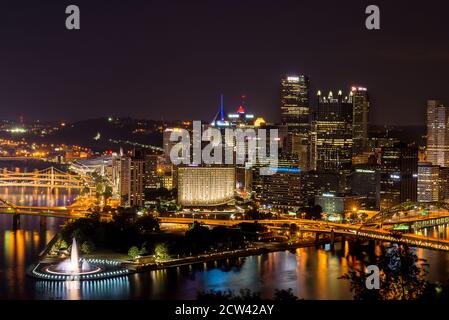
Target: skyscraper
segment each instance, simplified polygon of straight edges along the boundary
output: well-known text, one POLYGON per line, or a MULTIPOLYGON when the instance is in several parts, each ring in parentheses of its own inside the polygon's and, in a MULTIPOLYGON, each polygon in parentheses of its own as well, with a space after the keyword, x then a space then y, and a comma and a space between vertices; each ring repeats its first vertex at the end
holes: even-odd
POLYGON ((313 130, 312 141, 312 168, 318 171, 332 171, 347 174, 351 172, 353 143, 352 136, 352 125, 353 113, 352 96, 344 96, 341 90, 335 98, 331 90, 327 97, 322 95, 318 90, 318 102, 315 118, 312 124, 312 132, 313 130))
POLYGON ((427 105, 427 159, 434 165, 438 165, 444 167, 449 167, 449 130, 448 126, 449 114, 449 108, 445 106, 438 101, 434 100, 428 100, 427 105))
POLYGON ((357 195, 361 195, 366 196, 366 209, 373 210, 378 210, 380 202, 380 173, 376 165, 365 164, 363 165, 357 165, 354 170, 352 174, 351 181, 351 190, 352 194, 357 195))
POLYGON ((352 87, 351 92, 353 104, 353 153, 356 155, 360 154, 366 151, 368 140, 368 133, 369 113, 370 105, 368 93, 366 88, 360 87, 352 87))
POLYGON ((310 82, 308 77, 303 75, 292 75, 288 76, 284 76, 281 80, 281 116, 282 124, 287 126, 288 133, 282 143, 284 147, 284 152, 289 154, 298 156, 301 170, 309 170, 310 146, 310 121, 309 116, 310 112, 309 95, 310 82))
POLYGON ((427 162, 423 162, 418 164, 418 176, 417 199, 420 202, 424 202, 443 201, 447 199, 447 196, 449 187, 448 182, 448 178, 449 168, 437 166, 427 162))
POLYGON ((401 142, 391 147, 382 147, 381 170, 380 208, 383 209, 391 207, 407 201, 416 201, 417 199, 418 162, 418 150, 416 146, 406 144, 401 142))
POLYGON ((281 82, 281 117, 282 123, 289 126, 289 131, 306 133, 310 130, 309 117, 309 94, 310 82, 308 77, 303 75, 290 75, 282 77, 281 82))
POLYGON ((294 155, 280 154, 278 159, 279 161, 276 173, 272 175, 260 175, 257 168, 254 171, 254 184, 255 197, 264 205, 280 210, 296 210, 302 206, 301 187, 300 188, 301 176, 301 171, 298 167, 299 162, 298 157, 294 155))

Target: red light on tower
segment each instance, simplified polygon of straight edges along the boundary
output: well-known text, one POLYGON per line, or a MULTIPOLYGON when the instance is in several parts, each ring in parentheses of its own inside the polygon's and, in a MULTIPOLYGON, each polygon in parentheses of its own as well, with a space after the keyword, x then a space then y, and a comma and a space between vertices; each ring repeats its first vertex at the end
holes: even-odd
POLYGON ((245 112, 245 110, 243 106, 241 105, 240 105, 237 111, 238 114, 244 114, 245 112))

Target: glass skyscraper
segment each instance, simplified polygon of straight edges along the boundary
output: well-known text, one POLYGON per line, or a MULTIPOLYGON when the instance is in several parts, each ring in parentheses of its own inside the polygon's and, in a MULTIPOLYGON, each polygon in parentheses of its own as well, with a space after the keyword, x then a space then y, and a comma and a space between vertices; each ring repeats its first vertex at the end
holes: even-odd
POLYGON ((289 127, 289 131, 305 133, 310 130, 309 116, 310 112, 309 103, 309 96, 310 82, 308 77, 303 75, 288 75, 281 78, 281 122, 289 127))

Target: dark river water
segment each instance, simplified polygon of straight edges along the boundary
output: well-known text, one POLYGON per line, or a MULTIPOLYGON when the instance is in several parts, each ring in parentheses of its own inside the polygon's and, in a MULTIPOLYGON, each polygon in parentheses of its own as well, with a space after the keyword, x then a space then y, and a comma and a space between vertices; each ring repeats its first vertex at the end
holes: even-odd
MULTIPOLYGON (((329 246, 301 248, 293 252, 284 251, 237 259, 230 261, 223 261, 137 274, 125 277, 91 282, 53 282, 37 280, 26 276, 26 270, 34 261, 45 245, 54 235, 64 221, 57 218, 47 218, 46 226, 41 226, 37 217, 22 217, 20 230, 12 231, 12 216, 0 214, 0 299, 196 299, 198 291, 209 290, 232 290, 237 291, 244 287, 260 293, 265 298, 272 298, 275 289, 292 289, 299 298, 310 299, 352 299, 347 281, 337 279, 347 271, 349 263, 355 263, 356 259, 348 258, 348 242, 337 243, 333 249, 329 246)), ((417 249, 418 255, 426 260, 430 264, 428 280, 445 282, 449 277, 449 253, 421 249, 417 249)), ((428 236, 440 234, 441 239, 448 236, 449 227, 430 228, 426 232, 428 236)), ((60 200, 49 199, 53 203, 69 202, 72 196, 59 194, 60 200)), ((0 197, 5 196, 4 192, 0 192, 0 197)), ((31 197, 29 201, 35 201, 35 197, 31 197)), ((21 197, 27 198, 24 191, 21 197)))

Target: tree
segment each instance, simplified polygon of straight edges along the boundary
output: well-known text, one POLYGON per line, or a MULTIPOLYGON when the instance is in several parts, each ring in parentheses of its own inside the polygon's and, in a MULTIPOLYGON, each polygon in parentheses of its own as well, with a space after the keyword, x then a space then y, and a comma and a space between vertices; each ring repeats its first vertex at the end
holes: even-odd
POLYGON ((136 246, 132 246, 128 251, 128 256, 133 259, 134 259, 138 256, 140 255, 140 251, 138 247, 136 246))
POLYGON ((81 246, 81 251, 85 254, 91 254, 94 249, 94 245, 92 241, 84 241, 81 246))
POLYGON ((199 292, 197 298, 198 300, 215 302, 238 301, 249 301, 256 302, 261 301, 260 292, 253 292, 249 289, 241 289, 237 295, 232 290, 220 291, 216 291, 214 290, 199 292))
POLYGON ((317 205, 316 205, 312 208, 307 208, 305 211, 305 219, 315 220, 319 220, 322 218, 322 214, 323 210, 321 206, 317 205))
POLYGON ((145 215, 143 216, 138 218, 135 225, 138 231, 141 232, 156 232, 160 231, 160 228, 158 220, 154 218, 150 215, 145 215))
POLYGON ((379 270, 380 290, 368 289, 366 285, 366 280, 369 275, 364 271, 368 263, 364 262, 359 268, 355 267, 351 267, 349 271, 340 278, 345 279, 350 281, 351 289, 354 295, 354 300, 415 300, 421 298, 426 291, 430 284, 424 279, 427 273, 425 260, 418 258, 416 252, 411 248, 406 245, 399 245, 395 244, 387 248, 383 247, 381 256, 377 257, 375 262, 370 264, 374 264, 378 266, 379 270))
POLYGON ((155 248, 154 255, 156 260, 166 260, 170 258, 169 253, 168 246, 164 243, 158 243, 155 248))
POLYGON ((298 300, 298 296, 297 298, 293 293, 293 290, 290 288, 286 290, 282 289, 281 290, 277 289, 275 291, 274 296, 274 300, 279 301, 294 301, 298 300))
POLYGON ((58 241, 59 249, 68 249, 68 247, 69 247, 67 242, 65 240, 61 239, 58 241))
POLYGON ((203 226, 199 223, 195 221, 190 227, 190 229, 186 232, 185 237, 185 242, 188 247, 190 247, 191 251, 195 253, 203 252, 209 248, 211 242, 210 231, 206 226, 203 226))

